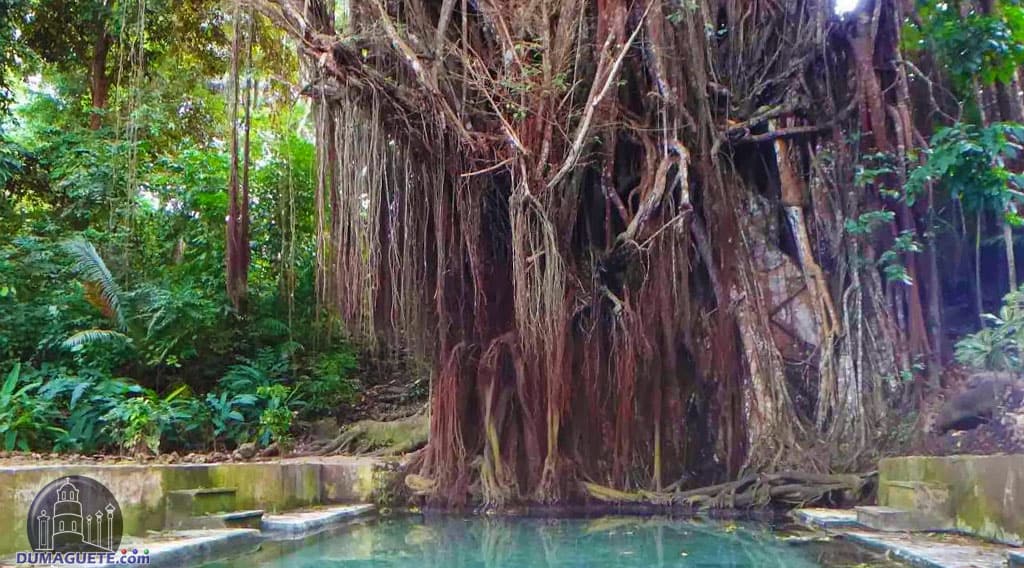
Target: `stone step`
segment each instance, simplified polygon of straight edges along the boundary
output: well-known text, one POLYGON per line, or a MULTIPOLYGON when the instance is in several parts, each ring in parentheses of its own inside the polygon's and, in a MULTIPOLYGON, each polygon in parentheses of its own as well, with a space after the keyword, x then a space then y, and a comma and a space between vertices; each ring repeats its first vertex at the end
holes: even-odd
POLYGON ((181 517, 190 517, 218 513, 234 511, 236 492, 235 488, 199 488, 195 489, 168 491, 166 495, 166 508, 168 516, 181 517))
POLYGON ((882 480, 879 485, 878 494, 878 505, 911 511, 915 511, 939 518, 950 518, 954 516, 949 487, 945 484, 917 481, 882 480))
POLYGON ((183 517, 173 521, 172 526, 167 526, 167 530, 203 530, 226 529, 259 529, 264 514, 264 510, 248 510, 189 517, 183 517))
POLYGON ((941 531, 953 528, 950 520, 919 512, 881 506, 861 506, 855 508, 858 523, 866 527, 880 531, 892 532, 903 531, 941 531))
POLYGON ((357 504, 326 507, 303 511, 294 511, 287 513, 272 515, 263 518, 260 526, 261 530, 265 532, 299 534, 297 533, 306 533, 373 513, 377 509, 371 504, 357 504))

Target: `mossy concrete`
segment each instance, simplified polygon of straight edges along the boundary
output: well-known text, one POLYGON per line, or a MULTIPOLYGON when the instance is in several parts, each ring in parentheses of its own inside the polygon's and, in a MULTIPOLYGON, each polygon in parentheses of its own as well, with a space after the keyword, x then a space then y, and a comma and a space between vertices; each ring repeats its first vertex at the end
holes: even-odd
POLYGON ((927 510, 948 515, 955 530, 1012 545, 1024 545, 1024 455, 978 456, 964 455, 941 457, 908 456, 880 460, 878 501, 879 505, 910 510, 927 510))
POLYGON ((234 505, 239 509, 261 509, 271 513, 324 504, 362 503, 379 499, 387 484, 386 468, 377 460, 354 458, 326 458, 317 460, 301 459, 254 463, 121 465, 56 465, 0 467, 0 556, 29 549, 25 524, 29 508, 38 491, 53 480, 69 475, 81 475, 93 478, 104 484, 116 497, 123 513, 125 535, 144 536, 148 530, 163 530, 165 521, 166 496, 169 491, 205 488, 235 488, 234 505))

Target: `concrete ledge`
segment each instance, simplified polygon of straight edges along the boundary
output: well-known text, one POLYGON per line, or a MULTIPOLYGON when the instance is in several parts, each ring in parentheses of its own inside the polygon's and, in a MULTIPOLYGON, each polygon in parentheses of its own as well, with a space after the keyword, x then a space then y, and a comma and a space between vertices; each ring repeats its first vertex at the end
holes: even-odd
POLYGON ((150 531, 159 531, 165 528, 168 494, 173 491, 207 488, 235 488, 233 508, 250 510, 261 509, 270 513, 333 504, 372 502, 394 473, 387 463, 378 459, 343 457, 297 458, 266 462, 207 464, 122 464, 112 465, 80 464, 0 467, 0 557, 29 549, 25 520, 34 497, 48 483, 66 475, 81 475, 93 478, 106 486, 118 500, 123 514, 125 535, 143 537, 150 531))
POLYGON ((911 456, 880 459, 878 505, 913 511, 931 512, 951 519, 951 529, 1016 546, 1024 545, 1024 454, 1013 455, 928 457, 911 456))
POLYGON ((264 510, 248 510, 214 514, 192 517, 182 520, 175 528, 179 530, 235 529, 249 528, 254 529, 259 529, 264 510))
POLYGON ((864 546, 885 553, 914 566, 925 568, 1004 568, 1007 564, 1007 553, 1005 549, 995 546, 989 546, 979 543, 964 543, 942 542, 924 535, 889 534, 855 531, 842 531, 840 536, 864 546))
POLYGON ((912 531, 945 531, 954 528, 951 520, 947 518, 942 518, 917 510, 910 511, 881 506, 860 506, 855 508, 858 523, 871 529, 889 532, 912 531))
POLYGON ((824 529, 844 527, 853 527, 858 526, 857 515, 855 511, 844 509, 810 508, 805 508, 794 510, 793 515, 799 523, 812 527, 824 529))
MULTIPOLYGON (((149 567, 194 566, 223 556, 255 550, 261 540, 260 531, 253 529, 226 529, 220 530, 180 531, 171 534, 175 539, 144 545, 149 551, 149 567)), ((112 568, 123 564, 102 564, 102 568, 112 568)), ((139 543, 140 547, 145 543, 139 543)))
POLYGON ((264 532, 294 534, 312 532, 336 523, 372 513, 375 509, 374 505, 364 504, 326 508, 322 510, 300 512, 264 517, 261 523, 261 528, 264 532))

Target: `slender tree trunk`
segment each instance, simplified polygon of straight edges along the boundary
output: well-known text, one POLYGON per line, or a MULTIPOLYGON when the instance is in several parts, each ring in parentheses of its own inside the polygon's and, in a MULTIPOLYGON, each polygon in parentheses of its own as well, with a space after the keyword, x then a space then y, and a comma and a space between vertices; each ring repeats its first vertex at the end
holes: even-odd
MULTIPOLYGON (((935 222, 935 213, 933 189, 929 186, 928 190, 926 220, 928 233, 927 240, 927 254, 929 310, 929 323, 932 334, 932 347, 937 366, 934 372, 937 375, 941 366, 945 363, 944 358, 943 339, 945 335, 942 319, 942 294, 938 260, 938 249, 935 222)), ((937 386, 937 377, 932 377, 933 386, 937 386)))
POLYGON ((1009 290, 1011 292, 1017 289, 1018 285, 1017 282, 1015 256, 1012 227, 1009 222, 1004 219, 1001 220, 1005 249, 1009 290))
POLYGON ((112 36, 106 31, 104 23, 100 23, 100 31, 94 43, 90 65, 90 89, 92 109, 90 113, 90 130, 98 130, 102 125, 103 112, 107 107, 109 91, 109 78, 106 67, 109 53, 113 40, 112 36))
POLYGON ((983 297, 981 278, 981 246, 982 226, 983 216, 980 210, 976 213, 976 225, 974 249, 974 261, 975 266, 974 283, 975 298, 976 310, 980 325, 984 326, 984 320, 981 316, 984 314, 983 297))
POLYGON ((253 19, 249 13, 246 53, 247 72, 244 80, 240 72, 242 24, 243 14, 237 3, 234 15, 234 37, 232 41, 232 79, 231 120, 230 163, 228 198, 228 215, 226 231, 226 277, 227 293, 235 310, 240 312, 244 310, 250 259, 248 231, 249 221, 249 164, 251 109, 254 87, 251 74, 253 19), (241 142, 238 123, 240 102, 244 107, 241 142), (244 101, 240 101, 240 83, 246 81, 244 101))

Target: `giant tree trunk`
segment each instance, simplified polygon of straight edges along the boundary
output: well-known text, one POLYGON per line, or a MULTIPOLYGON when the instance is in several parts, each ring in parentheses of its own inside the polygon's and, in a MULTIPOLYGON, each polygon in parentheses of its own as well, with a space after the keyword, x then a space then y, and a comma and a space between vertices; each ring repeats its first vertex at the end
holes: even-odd
MULTIPOLYGON (((893 50, 892 6, 884 1, 857 30, 850 59, 848 27, 833 17, 831 3, 704 0, 691 4, 598 0, 482 2, 374 0, 351 6, 345 38, 333 30, 332 1, 251 0, 259 11, 298 38, 318 132, 318 297, 356 334, 411 345, 436 366, 431 382, 429 442, 417 460, 411 484, 438 505, 587 499, 581 480, 624 491, 713 482, 748 471, 796 466, 821 471, 855 468, 872 453, 888 419, 881 377, 899 375, 905 341, 898 341, 869 239, 844 234, 845 220, 858 218, 869 200, 852 185, 857 157, 840 133, 855 122, 858 108, 877 150, 905 151, 889 132, 885 95, 892 79, 871 64, 876 40, 893 50)), ((928 350, 920 292, 907 295, 915 349, 928 350)))

